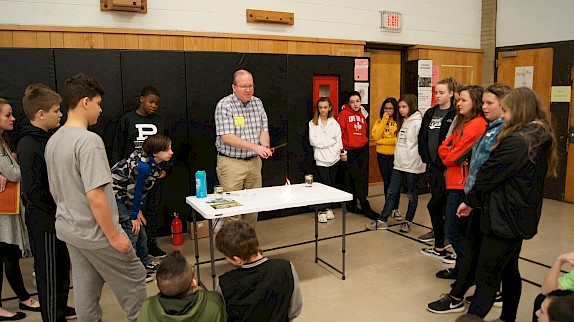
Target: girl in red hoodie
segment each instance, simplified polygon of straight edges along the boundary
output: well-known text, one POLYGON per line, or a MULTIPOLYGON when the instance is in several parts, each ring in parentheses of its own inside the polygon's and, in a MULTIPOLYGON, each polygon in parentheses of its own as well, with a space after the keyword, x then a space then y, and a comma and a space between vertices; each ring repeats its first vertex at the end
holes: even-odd
POLYGON ((369 140, 367 134, 368 124, 361 105, 361 95, 356 90, 349 95, 348 106, 343 108, 338 116, 338 122, 341 128, 342 135, 343 149, 341 159, 347 170, 349 175, 349 181, 347 185, 353 195, 353 200, 347 204, 347 210, 354 213, 363 214, 373 220, 378 219, 379 214, 372 210, 367 199, 366 168, 368 165, 368 158, 369 140), (356 199, 360 202, 361 208, 357 208, 356 199))
MULTIPOLYGON (((468 217, 456 217, 456 210, 463 200, 464 196, 464 188, 468 174, 468 165, 473 144, 485 133, 487 124, 481 108, 484 89, 480 86, 470 85, 463 87, 460 91, 460 98, 457 104, 457 116, 453 126, 452 134, 443 141, 438 150, 438 154, 446 168, 445 175, 447 194, 447 204, 445 214, 445 232, 459 259, 464 255, 466 243, 465 236, 468 225, 468 217)), ((446 269, 436 274, 438 278, 456 278, 458 259, 450 254, 442 260, 446 263, 456 264, 454 269, 446 269)))

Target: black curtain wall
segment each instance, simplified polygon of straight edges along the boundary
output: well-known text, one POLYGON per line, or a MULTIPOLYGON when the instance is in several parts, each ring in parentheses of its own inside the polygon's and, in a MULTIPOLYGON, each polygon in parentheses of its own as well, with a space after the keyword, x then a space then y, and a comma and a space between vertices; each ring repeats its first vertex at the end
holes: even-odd
MULTIPOLYGON (((294 183, 303 183, 305 173, 314 173, 313 153, 308 140, 308 122, 312 117, 312 94, 313 75, 337 75, 340 81, 339 87, 341 92, 353 91, 353 78, 354 58, 304 55, 245 54, 241 53, 72 49, 0 49, 0 68, 7 76, 0 78, 0 96, 11 101, 17 120, 25 119, 21 102, 25 87, 31 83, 42 82, 57 90, 61 89, 66 79, 80 72, 95 78, 104 85, 103 112, 98 123, 90 129, 102 136, 110 158, 116 124, 121 115, 138 107, 140 90, 147 85, 155 86, 161 94, 161 101, 158 113, 163 116, 168 132, 173 141, 174 159, 174 171, 166 178, 160 207, 159 234, 169 234, 170 215, 177 211, 187 219, 192 211, 185 203, 185 197, 195 194, 194 175, 197 170, 206 170, 209 192, 217 182, 215 167, 216 160, 214 111, 216 103, 223 97, 231 93, 232 73, 241 68, 251 71, 254 77, 255 95, 263 100, 269 120, 269 128, 272 146, 288 143, 286 147, 278 149, 273 157, 263 162, 263 186, 284 184, 286 176, 294 183)), ((261 219, 292 214, 304 209, 296 209, 287 211, 263 213, 259 215, 261 219)))

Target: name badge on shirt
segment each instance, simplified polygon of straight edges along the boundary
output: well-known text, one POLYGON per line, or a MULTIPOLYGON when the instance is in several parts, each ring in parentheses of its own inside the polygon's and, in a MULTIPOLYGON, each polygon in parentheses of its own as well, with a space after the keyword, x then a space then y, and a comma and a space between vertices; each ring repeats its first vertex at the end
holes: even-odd
POLYGON ((244 117, 234 117, 234 122, 235 126, 243 126, 245 125, 245 121, 244 117))

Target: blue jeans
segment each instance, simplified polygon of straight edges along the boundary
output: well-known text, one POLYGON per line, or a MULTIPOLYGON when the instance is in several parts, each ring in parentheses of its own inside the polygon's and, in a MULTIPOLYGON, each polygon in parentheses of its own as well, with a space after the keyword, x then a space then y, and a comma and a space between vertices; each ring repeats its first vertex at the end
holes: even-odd
MULTIPOLYGON (((385 199, 388 194, 392 174, 394 165, 394 155, 389 155, 377 153, 377 159, 379 168, 383 182, 384 186, 385 199)), ((397 209, 399 205, 398 201, 394 209, 397 209)))
POLYGON ((397 208, 400 197, 400 189, 403 181, 406 177, 407 187, 407 193, 409 201, 407 212, 405 218, 406 221, 412 222, 415 214, 418 203, 418 182, 419 174, 405 172, 395 169, 392 173, 388 193, 386 196, 384 208, 381 213, 381 220, 386 222, 392 211, 392 210, 397 208))
POLYGON ((138 235, 135 235, 132 231, 133 226, 130 217, 130 212, 125 204, 121 200, 116 199, 117 204, 119 213, 120 224, 126 233, 132 245, 136 252, 136 254, 145 267, 146 266, 152 263, 152 262, 148 254, 147 236, 146 231, 143 225, 140 226, 140 230, 138 235))
POLYGON ((468 244, 466 240, 466 235, 468 228, 468 217, 458 217, 456 213, 459 206, 463 201, 465 195, 464 190, 450 189, 447 192, 447 203, 445 213, 445 232, 457 255, 457 258, 455 267, 459 267, 459 259, 463 257, 463 253, 468 252, 468 244))

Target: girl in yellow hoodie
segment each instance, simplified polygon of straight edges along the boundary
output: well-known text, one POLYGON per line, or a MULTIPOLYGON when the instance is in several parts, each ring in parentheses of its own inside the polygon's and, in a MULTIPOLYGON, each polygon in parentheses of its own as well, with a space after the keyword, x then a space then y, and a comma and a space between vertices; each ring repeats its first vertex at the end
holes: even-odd
MULTIPOLYGON (((388 187, 390 186, 391 174, 393 170, 394 156, 397 137, 396 135, 397 129, 398 109, 398 101, 393 97, 388 97, 383 102, 380 111, 380 117, 376 122, 372 129, 372 136, 376 143, 377 159, 384 186, 385 199, 388 194, 388 187)), ((398 221, 402 220, 402 216, 398 210, 398 202, 396 206, 392 211, 391 217, 398 221)))

